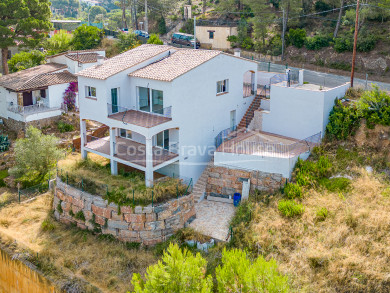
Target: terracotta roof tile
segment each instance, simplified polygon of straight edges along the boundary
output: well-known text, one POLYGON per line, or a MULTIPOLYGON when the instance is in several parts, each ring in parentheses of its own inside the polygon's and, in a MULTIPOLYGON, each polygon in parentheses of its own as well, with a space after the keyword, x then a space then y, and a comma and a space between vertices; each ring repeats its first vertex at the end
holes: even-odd
POLYGON ((44 87, 59 84, 61 84, 73 82, 77 82, 77 77, 73 74, 68 71, 64 70, 66 71, 52 73, 44 74, 39 75, 33 78, 26 83, 19 89, 22 90, 31 89, 44 87))
POLYGON ((169 56, 157 62, 151 64, 129 74, 129 76, 134 77, 138 77, 142 78, 159 80, 164 81, 171 81, 187 72, 204 63, 217 56, 222 53, 220 51, 208 50, 180 49, 169 56))
POLYGON ((96 63, 99 55, 98 53, 71 53, 64 56, 74 61, 77 61, 81 63, 96 63))
POLYGON ((156 56, 166 51, 177 48, 166 45, 159 45, 145 44, 140 46, 116 56, 112 58, 108 59, 101 65, 96 65, 81 71, 75 75, 86 77, 100 79, 104 80, 113 75, 130 68, 138 64, 156 56))
POLYGON ((28 89, 25 84, 28 84, 34 79, 41 75, 50 73, 67 68, 67 66, 63 64, 53 63, 49 63, 37 66, 24 70, 14 73, 6 75, 0 77, 0 86, 15 91, 19 91, 23 89, 28 89))

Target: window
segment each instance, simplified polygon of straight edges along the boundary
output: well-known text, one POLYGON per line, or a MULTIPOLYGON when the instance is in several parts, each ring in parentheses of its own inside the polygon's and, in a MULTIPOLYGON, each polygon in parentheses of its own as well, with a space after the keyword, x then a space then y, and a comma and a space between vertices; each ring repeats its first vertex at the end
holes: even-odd
POLYGON ((228 92, 228 79, 225 80, 221 81, 218 81, 217 84, 217 94, 226 93, 228 92))
POLYGON ((161 114, 165 114, 163 112, 163 91, 153 89, 152 92, 152 107, 153 113, 161 114))
POLYGON ((214 39, 214 31, 208 31, 209 33, 209 39, 214 39))
POLYGON ((40 91, 40 97, 42 98, 46 98, 46 91, 47 90, 43 89, 41 90, 40 91))
POLYGON ((86 97, 91 97, 96 98, 96 89, 95 87, 87 86, 86 87, 86 97))
POLYGON ((169 149, 169 130, 164 130, 166 131, 161 132, 156 135, 156 146, 163 148, 167 150, 169 149))
POLYGON ((124 129, 120 129, 120 135, 121 137, 131 139, 132 137, 132 132, 129 130, 124 129))

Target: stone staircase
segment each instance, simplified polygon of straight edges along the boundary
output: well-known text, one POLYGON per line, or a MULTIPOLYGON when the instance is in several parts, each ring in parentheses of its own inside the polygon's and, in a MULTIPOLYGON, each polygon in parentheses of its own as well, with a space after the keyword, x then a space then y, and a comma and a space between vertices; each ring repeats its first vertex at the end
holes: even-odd
POLYGON ((204 193, 206 192, 206 188, 207 182, 209 175, 209 170, 210 166, 212 166, 214 162, 213 158, 208 164, 205 169, 196 183, 193 188, 193 191, 195 202, 199 202, 203 200, 204 198, 204 193))
POLYGON ((253 100, 251 104, 243 117, 237 127, 239 129, 246 129, 252 120, 254 116, 254 112, 260 108, 262 96, 261 95, 257 95, 253 100))

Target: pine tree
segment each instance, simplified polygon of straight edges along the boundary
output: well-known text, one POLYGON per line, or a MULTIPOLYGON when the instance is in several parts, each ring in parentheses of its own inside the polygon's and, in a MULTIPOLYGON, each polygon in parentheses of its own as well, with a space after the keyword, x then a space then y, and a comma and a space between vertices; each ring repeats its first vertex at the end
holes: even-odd
POLYGON ((26 47, 36 47, 49 31, 52 26, 50 20, 51 15, 50 8, 50 2, 46 0, 1 0, 0 5, 0 46, 2 53, 3 74, 8 74, 9 73, 7 61, 8 51, 9 47, 15 46, 26 47))

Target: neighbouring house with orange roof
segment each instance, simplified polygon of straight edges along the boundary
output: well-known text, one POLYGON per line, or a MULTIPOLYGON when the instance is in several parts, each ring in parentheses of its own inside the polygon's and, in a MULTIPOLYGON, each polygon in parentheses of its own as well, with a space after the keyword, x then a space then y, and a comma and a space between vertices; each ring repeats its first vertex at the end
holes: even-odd
MULTIPOLYGON (((32 123, 38 126, 43 126, 58 118, 66 108, 64 104, 63 96, 70 83, 77 83, 77 78, 75 74, 80 71, 102 62, 105 57, 105 52, 100 50, 90 50, 86 51, 70 51, 47 57, 45 64, 0 77, 0 117, 9 128, 16 131, 25 129, 26 125, 32 123)), ((75 107, 78 108, 78 97, 76 92, 75 107)))

